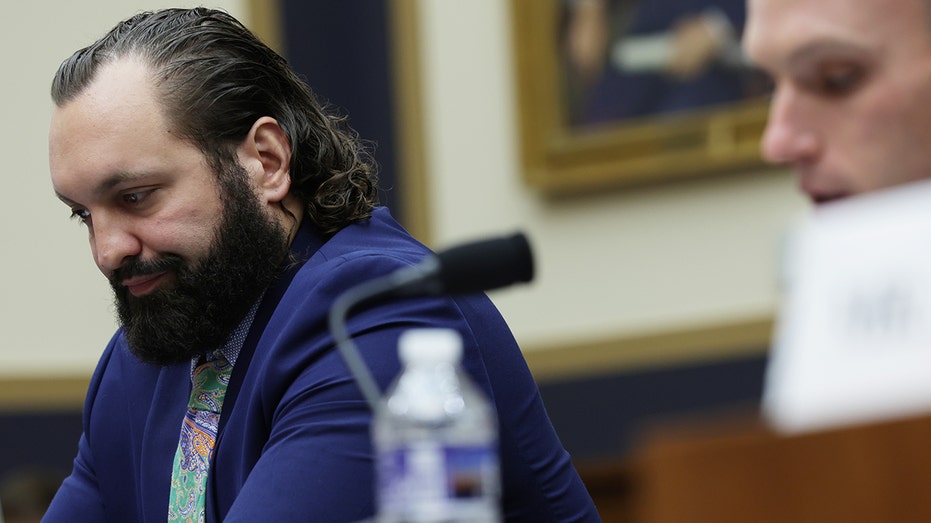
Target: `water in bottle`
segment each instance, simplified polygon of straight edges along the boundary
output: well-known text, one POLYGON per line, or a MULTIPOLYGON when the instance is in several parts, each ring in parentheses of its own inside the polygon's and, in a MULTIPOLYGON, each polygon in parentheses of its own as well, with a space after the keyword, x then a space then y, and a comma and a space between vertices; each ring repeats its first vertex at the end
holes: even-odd
POLYGON ((500 521, 500 477, 497 450, 497 417, 489 401, 461 368, 462 341, 457 331, 449 329, 413 329, 403 333, 399 341, 399 354, 403 367, 402 372, 389 389, 374 422, 373 434, 376 450, 378 521, 382 523, 483 523, 500 521))

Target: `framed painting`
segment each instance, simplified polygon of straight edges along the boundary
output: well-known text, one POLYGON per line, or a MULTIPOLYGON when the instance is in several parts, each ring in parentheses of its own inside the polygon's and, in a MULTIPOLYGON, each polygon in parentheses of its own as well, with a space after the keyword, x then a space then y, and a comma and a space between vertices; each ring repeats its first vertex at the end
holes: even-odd
POLYGON ((762 166, 758 145, 766 120, 769 87, 767 81, 743 60, 739 42, 745 0, 510 0, 513 27, 522 165, 527 184, 550 196, 599 191, 612 187, 690 177, 762 166))

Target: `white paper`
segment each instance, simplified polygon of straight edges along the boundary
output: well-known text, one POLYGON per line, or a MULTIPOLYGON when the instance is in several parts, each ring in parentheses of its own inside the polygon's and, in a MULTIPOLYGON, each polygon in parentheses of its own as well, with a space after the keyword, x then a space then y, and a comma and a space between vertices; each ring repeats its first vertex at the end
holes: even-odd
POLYGON ((807 431, 931 412, 931 183, 921 182, 821 206, 798 231, 788 249, 786 295, 778 322, 764 390, 763 411, 776 428, 788 432, 807 431))

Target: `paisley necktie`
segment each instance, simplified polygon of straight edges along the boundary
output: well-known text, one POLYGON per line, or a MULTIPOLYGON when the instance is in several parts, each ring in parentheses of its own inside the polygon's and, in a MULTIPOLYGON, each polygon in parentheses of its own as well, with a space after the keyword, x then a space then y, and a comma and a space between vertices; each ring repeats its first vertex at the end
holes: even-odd
POLYGON ((217 354, 217 358, 199 365, 194 372, 192 392, 182 425, 179 443, 174 459, 168 513, 168 522, 200 523, 205 521, 205 506, 207 478, 217 433, 221 409, 233 366, 217 354))

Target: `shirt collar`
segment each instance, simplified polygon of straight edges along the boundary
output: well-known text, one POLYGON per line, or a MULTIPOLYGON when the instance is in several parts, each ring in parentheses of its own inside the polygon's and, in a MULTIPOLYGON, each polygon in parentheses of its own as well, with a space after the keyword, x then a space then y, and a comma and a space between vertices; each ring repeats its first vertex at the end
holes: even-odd
MULTIPOLYGON (((234 366, 250 329, 262 299, 261 296, 253 305, 236 328, 231 333, 224 345, 217 349, 208 353, 205 357, 207 361, 211 361, 221 356, 234 366)), ((200 357, 191 360, 190 374, 193 382, 194 372, 200 362, 200 357)))

